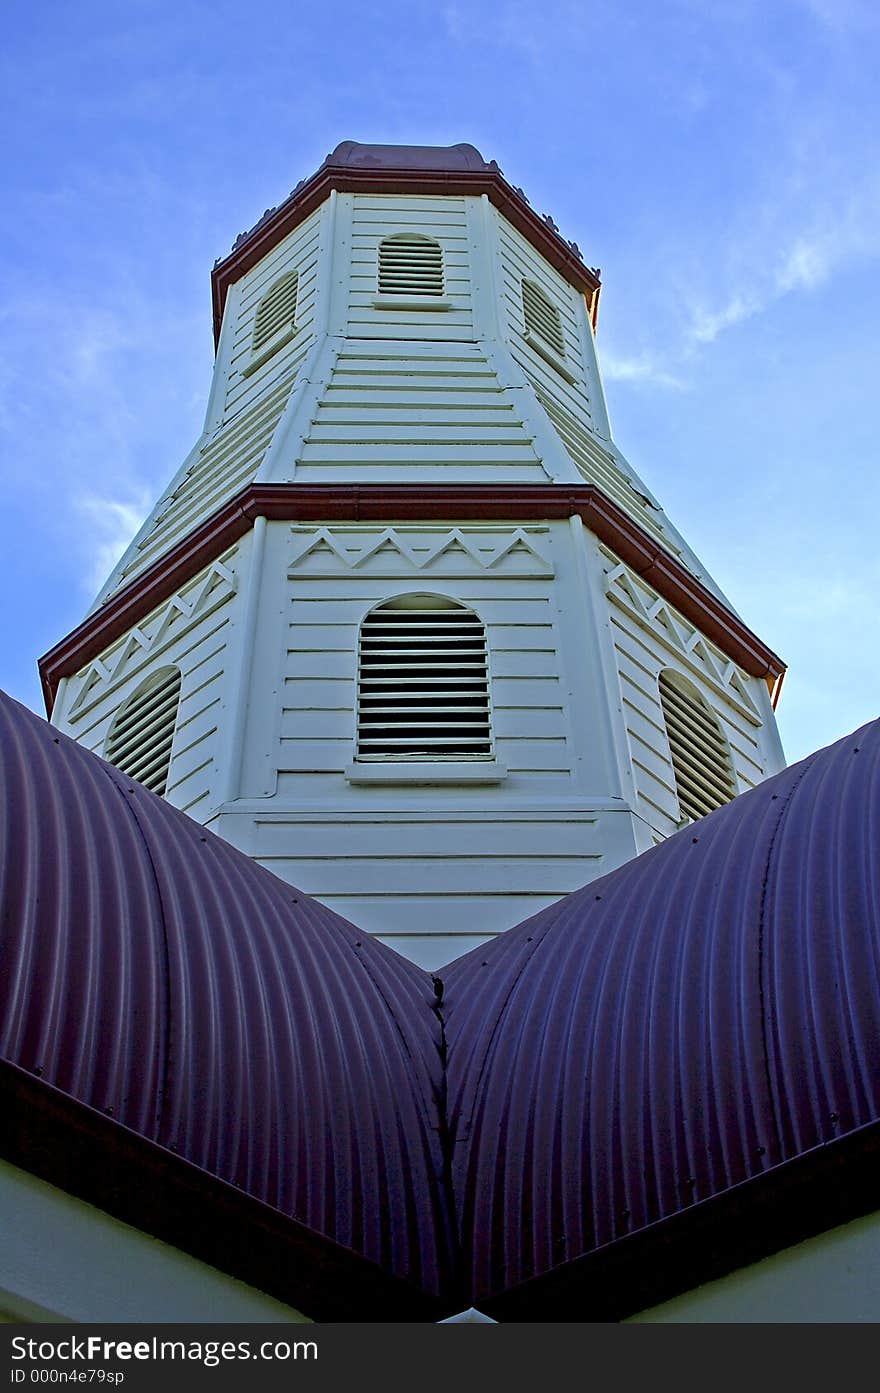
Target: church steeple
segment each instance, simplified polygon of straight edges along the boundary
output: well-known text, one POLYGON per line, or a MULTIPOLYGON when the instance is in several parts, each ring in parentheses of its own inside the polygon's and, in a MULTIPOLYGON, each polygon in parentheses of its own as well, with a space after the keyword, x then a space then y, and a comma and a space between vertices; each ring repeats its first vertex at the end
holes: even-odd
POLYGON ((782 766, 770 696, 784 665, 738 618, 611 438, 595 344, 600 275, 473 147, 388 147, 344 143, 276 209, 269 210, 212 271, 217 354, 203 433, 79 628, 42 660, 55 723, 129 772, 291 882, 431 968, 631 857, 782 766))

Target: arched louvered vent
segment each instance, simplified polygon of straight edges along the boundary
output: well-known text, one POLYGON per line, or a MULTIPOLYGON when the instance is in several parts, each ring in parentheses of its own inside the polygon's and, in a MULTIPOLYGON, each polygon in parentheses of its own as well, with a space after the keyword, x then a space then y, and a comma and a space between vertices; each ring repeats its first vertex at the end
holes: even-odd
POLYGON ((263 347, 282 329, 293 324, 296 316, 298 281, 298 273, 294 270, 277 280, 259 303, 256 314, 252 349, 256 353, 263 347))
POLYGON ((526 331, 537 335, 561 358, 565 358, 565 343, 562 331, 559 310, 540 287, 528 280, 522 280, 522 298, 524 319, 526 331))
POLYGON ((697 819, 735 798, 736 790, 725 739, 715 715, 693 686, 678 674, 666 670, 660 674, 659 687, 663 714, 668 736, 678 796, 683 819, 697 819))
POLYGON ((443 267, 442 248, 435 240, 416 234, 399 234, 385 239, 379 243, 378 291, 381 295, 393 294, 443 296, 443 267))
POLYGON ((120 770, 159 795, 165 793, 180 693, 181 675, 177 668, 165 668, 142 684, 117 714, 106 747, 105 758, 120 770))
POLYGON ((474 612, 448 598, 427 594, 412 594, 393 599, 372 610, 362 622, 360 650, 358 758, 460 759, 470 757, 485 759, 492 755, 486 639, 483 624, 474 612))

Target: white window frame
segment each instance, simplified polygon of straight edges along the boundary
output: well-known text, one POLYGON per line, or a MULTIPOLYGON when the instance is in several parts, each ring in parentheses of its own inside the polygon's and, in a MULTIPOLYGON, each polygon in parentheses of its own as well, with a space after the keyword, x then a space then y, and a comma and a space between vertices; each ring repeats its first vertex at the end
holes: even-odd
POLYGON ((476 610, 456 597, 437 590, 427 591, 407 591, 385 597, 367 610, 358 628, 356 698, 356 723, 353 760, 345 769, 345 778, 352 784, 497 784, 507 777, 507 767, 496 758, 491 686, 490 654, 486 624, 476 610), (361 749, 362 728, 361 723, 362 662, 365 621, 384 607, 405 608, 394 603, 408 598, 445 601, 437 610, 458 610, 474 617, 480 625, 486 654, 486 712, 489 734, 489 752, 470 756, 459 753, 444 755, 440 752, 422 757, 387 752, 375 755, 364 755, 361 749))

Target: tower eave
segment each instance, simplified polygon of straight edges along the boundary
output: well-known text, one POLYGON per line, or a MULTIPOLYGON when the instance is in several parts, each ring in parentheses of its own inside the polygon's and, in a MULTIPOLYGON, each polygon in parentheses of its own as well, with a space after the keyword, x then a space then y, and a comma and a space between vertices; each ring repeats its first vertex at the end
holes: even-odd
POLYGON ((349 141, 340 143, 313 175, 300 183, 280 206, 266 211, 253 228, 238 237, 231 252, 216 263, 211 274, 215 345, 219 342, 224 307, 230 287, 286 237, 327 199, 331 192, 478 196, 485 193, 494 206, 587 300, 592 324, 595 330, 601 284, 598 271, 585 265, 575 247, 563 238, 550 217, 537 214, 521 190, 511 185, 494 162, 486 163, 475 147, 464 144, 446 147, 364 145, 349 141))

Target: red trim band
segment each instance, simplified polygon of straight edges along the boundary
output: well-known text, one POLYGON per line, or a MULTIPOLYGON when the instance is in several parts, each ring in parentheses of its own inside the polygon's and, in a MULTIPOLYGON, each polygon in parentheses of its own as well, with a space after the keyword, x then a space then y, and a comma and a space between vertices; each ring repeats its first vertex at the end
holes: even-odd
POLYGON ((486 520, 520 522, 580 517, 591 532, 749 675, 765 679, 777 692, 786 665, 732 611, 595 485, 347 485, 252 484, 246 487, 111 598, 40 659, 39 667, 47 710, 50 716, 60 678, 76 673, 246 533, 259 515, 271 521, 339 521, 486 520))

